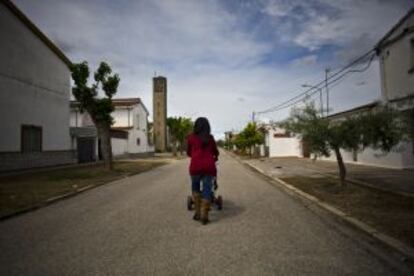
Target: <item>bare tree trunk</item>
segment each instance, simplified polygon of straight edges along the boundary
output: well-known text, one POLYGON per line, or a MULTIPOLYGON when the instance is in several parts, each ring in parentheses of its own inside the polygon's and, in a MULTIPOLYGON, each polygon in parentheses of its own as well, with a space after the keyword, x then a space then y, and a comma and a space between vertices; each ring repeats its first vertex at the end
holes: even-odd
POLYGON ((110 127, 104 124, 97 123, 97 127, 98 131, 98 135, 101 141, 101 145, 100 143, 102 155, 104 161, 104 165, 106 169, 111 170, 113 169, 112 156, 112 151, 110 135, 110 127))
POLYGON ((344 163, 342 157, 339 147, 336 147, 335 145, 334 149, 336 157, 338 164, 340 180, 342 186, 346 186, 345 177, 346 179, 346 168, 344 163))

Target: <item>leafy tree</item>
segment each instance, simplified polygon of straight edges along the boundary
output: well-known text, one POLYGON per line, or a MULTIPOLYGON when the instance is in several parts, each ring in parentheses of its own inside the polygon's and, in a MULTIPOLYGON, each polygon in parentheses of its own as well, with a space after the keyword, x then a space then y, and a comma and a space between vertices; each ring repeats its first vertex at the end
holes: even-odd
POLYGON ((310 152, 317 155, 329 157, 332 151, 334 152, 337 160, 340 180, 342 185, 346 185, 346 168, 342 158, 341 149, 349 151, 361 152, 367 147, 386 152, 388 152, 395 148, 398 144, 406 139, 408 133, 404 121, 399 112, 391 108, 384 106, 379 107, 372 111, 340 119, 335 119, 323 118, 315 108, 313 103, 301 109, 294 109, 288 119, 278 125, 297 135, 307 142, 310 152))
POLYGON ((193 127, 193 123, 191 119, 190 118, 180 117, 171 117, 167 118, 167 126, 168 124, 171 140, 171 142, 172 150, 175 157, 177 154, 177 145, 178 143, 180 154, 183 151, 187 135, 191 132, 193 127))
POLYGON ((181 123, 179 118, 175 117, 168 117, 167 120, 167 125, 169 130, 170 136, 170 143, 172 147, 172 151, 174 156, 178 155, 177 154, 177 146, 178 134, 180 131, 180 127, 181 123))
POLYGON ((94 83, 90 86, 88 85, 88 81, 90 74, 88 64, 85 60, 84 62, 71 65, 72 78, 74 82, 74 86, 72 89, 72 93, 77 101, 79 102, 79 107, 81 111, 87 111, 97 129, 101 144, 101 149, 106 169, 112 170, 112 151, 110 137, 110 128, 113 123, 113 119, 111 115, 114 109, 112 102, 112 97, 116 94, 120 80, 118 74, 112 74, 112 69, 107 63, 101 62, 99 67, 94 74, 94 83), (106 97, 99 97, 98 94, 101 89, 106 97))
POLYGON ((237 135, 234 142, 236 146, 244 152, 245 152, 246 149, 249 149, 250 156, 252 154, 251 149, 252 146, 263 144, 264 137, 262 133, 257 127, 257 125, 253 122, 249 122, 245 128, 237 135))
POLYGON ((180 131, 177 138, 178 138, 179 144, 179 150, 181 154, 183 154, 182 153, 186 147, 186 139, 188 135, 192 132, 193 128, 193 123, 191 119, 182 117, 181 120, 181 126, 180 131))
POLYGON ((221 148, 225 147, 225 143, 226 143, 223 139, 219 139, 217 142, 217 146, 221 148))

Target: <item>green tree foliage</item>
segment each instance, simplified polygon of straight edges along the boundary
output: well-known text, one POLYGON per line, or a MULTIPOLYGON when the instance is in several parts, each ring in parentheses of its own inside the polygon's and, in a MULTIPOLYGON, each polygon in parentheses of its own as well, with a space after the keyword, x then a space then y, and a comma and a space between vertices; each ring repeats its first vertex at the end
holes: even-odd
POLYGON ((177 144, 179 149, 179 150, 181 154, 185 147, 186 138, 191 132, 193 128, 193 123, 191 119, 190 118, 180 117, 170 117, 168 118, 167 119, 167 127, 168 125, 171 141, 171 145, 174 156, 176 156, 177 152, 177 144))
POLYGON ((385 152, 391 151, 399 144, 406 139, 408 134, 406 124, 399 112, 389 107, 383 106, 377 108, 372 111, 351 116, 344 118, 335 119, 323 118, 312 104, 300 109, 294 109, 288 119, 281 123, 279 125, 288 131, 296 134, 304 141, 308 144, 311 153, 321 156, 330 156, 331 152, 335 153, 338 165, 341 184, 345 186, 346 168, 342 158, 341 149, 349 151, 359 152, 368 147, 385 152))
POLYGON ((79 102, 79 107, 81 111, 86 111, 90 116, 97 129, 101 144, 101 149, 105 167, 110 170, 113 168, 112 163, 112 151, 110 139, 110 128, 113 123, 113 119, 111 115, 114 109, 112 102, 112 97, 116 94, 120 80, 118 74, 112 74, 112 70, 108 64, 104 62, 101 62, 99 67, 94 74, 94 83, 89 86, 88 82, 90 74, 88 63, 85 61, 81 63, 74 64, 70 67, 74 86, 72 89, 72 93, 77 101, 79 102), (99 96, 99 91, 103 91, 104 97, 99 96))
POLYGON ((263 144, 264 140, 264 138, 263 133, 262 133, 254 122, 249 122, 245 128, 238 134, 234 140, 234 144, 235 144, 237 148, 244 152, 248 149, 250 154, 252 154, 251 149, 252 146, 263 144))
POLYGON ((217 144, 217 146, 221 148, 225 147, 225 141, 221 139, 219 139, 216 144, 217 144))

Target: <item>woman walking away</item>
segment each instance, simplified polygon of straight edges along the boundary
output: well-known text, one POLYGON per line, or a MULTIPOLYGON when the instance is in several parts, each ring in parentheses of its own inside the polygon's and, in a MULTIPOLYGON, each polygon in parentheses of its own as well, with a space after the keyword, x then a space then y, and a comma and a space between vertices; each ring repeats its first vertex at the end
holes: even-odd
POLYGON ((202 116, 195 121, 193 133, 188 136, 187 141, 187 154, 191 159, 189 170, 192 182, 192 194, 195 207, 195 213, 193 219, 196 220, 201 220, 203 226, 209 222, 208 215, 212 198, 212 182, 217 173, 215 163, 218 159, 219 153, 214 139, 210 132, 211 132, 210 125, 207 119, 202 116))

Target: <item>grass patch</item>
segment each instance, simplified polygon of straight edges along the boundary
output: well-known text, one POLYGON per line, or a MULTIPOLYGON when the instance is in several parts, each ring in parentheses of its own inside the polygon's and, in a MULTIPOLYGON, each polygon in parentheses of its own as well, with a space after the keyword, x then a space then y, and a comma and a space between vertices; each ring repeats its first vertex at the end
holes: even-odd
POLYGON ((412 198, 388 193, 356 185, 350 183, 345 187, 340 186, 339 181, 331 178, 296 177, 281 178, 288 183, 305 192, 314 196, 319 199, 336 207, 342 211, 368 224, 382 232, 394 237, 414 247, 414 199, 412 198))
POLYGON ((139 161, 121 162, 123 161, 114 162, 114 171, 109 171, 105 170, 102 165, 94 165, 82 167, 61 169, 20 175, 0 177, 0 217, 15 213, 40 204, 50 198, 74 192, 86 186, 95 186, 110 182, 125 177, 147 171, 162 165, 167 164, 167 162, 160 160, 153 160, 143 161, 139 161))

